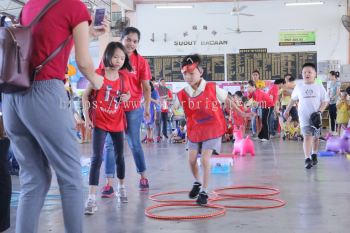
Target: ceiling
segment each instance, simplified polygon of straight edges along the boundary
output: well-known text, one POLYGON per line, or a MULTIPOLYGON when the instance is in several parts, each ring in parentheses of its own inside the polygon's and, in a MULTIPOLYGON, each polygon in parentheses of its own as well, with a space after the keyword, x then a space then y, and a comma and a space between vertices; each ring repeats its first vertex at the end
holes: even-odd
POLYGON ((4 12, 11 15, 18 16, 25 1, 23 0, 0 0, 0 14, 3 14, 4 12))

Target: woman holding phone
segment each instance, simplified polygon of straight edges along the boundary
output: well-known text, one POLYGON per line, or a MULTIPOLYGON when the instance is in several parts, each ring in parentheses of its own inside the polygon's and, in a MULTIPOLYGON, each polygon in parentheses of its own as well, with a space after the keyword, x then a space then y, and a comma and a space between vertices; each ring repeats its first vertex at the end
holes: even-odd
POLYGON ((94 37, 104 34, 108 29, 108 23, 103 21, 103 28, 98 31, 89 26, 91 19, 90 15, 84 3, 79 0, 28 0, 22 11, 20 21, 22 25, 26 26, 36 17, 47 4, 54 4, 32 29, 32 48, 34 52, 31 57, 31 66, 35 67, 45 59, 64 41, 71 36, 72 38, 59 54, 46 64, 36 76, 33 85, 28 91, 8 94, 3 94, 3 101, 4 125, 20 167, 20 177, 21 191, 16 218, 16 233, 33 233, 38 232, 38 225, 40 212, 51 183, 51 167, 55 170, 62 201, 63 216, 66 233, 83 233, 83 189, 81 173, 80 155, 74 133, 73 116, 69 106, 68 97, 64 85, 66 67, 71 49, 75 44, 75 56, 79 69, 90 82, 93 87, 97 89, 101 87, 103 82, 103 77, 96 74, 92 59, 89 54, 89 32, 94 37), (64 14, 64 20, 57 20, 62 18, 64 14))

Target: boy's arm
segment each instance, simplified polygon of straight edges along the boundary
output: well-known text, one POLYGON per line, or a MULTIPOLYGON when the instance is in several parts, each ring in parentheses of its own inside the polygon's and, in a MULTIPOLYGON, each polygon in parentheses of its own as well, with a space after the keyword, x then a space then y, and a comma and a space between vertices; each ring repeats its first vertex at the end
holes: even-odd
POLYGON ((325 102, 322 102, 320 107, 318 111, 322 113, 326 108, 328 106, 328 102, 327 101, 323 101, 325 102))
POLYGON ((326 108, 328 105, 330 99, 329 98, 326 91, 322 85, 322 95, 323 93, 322 97, 321 104, 318 110, 318 111, 323 112, 326 108))
POLYGON ((174 100, 172 108, 176 110, 178 110, 179 109, 181 104, 179 99, 178 98, 177 94, 175 94, 174 100))
POLYGON ((288 105, 284 113, 284 117, 287 118, 288 118, 289 114, 290 111, 293 106, 297 101, 298 100, 294 100, 292 99, 288 105))

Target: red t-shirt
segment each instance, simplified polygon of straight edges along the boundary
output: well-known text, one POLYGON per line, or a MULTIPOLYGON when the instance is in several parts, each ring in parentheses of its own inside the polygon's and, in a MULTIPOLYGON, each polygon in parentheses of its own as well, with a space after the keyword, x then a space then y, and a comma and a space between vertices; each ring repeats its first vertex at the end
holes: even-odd
MULTIPOLYGON (((151 73, 150 68, 146 59, 144 59, 141 55, 133 53, 129 58, 133 69, 131 72, 128 72, 128 80, 130 84, 130 91, 131 97, 128 102, 125 103, 124 108, 125 111, 131 111, 140 108, 141 104, 142 94, 143 96, 142 84, 142 80, 151 80, 151 73)), ((99 69, 103 68, 104 66, 103 62, 100 62, 99 69)))
MULTIPOLYGON (((91 18, 85 4, 79 0, 60 0, 57 4, 50 8, 37 24, 33 26, 33 52, 31 62, 31 66, 34 68, 39 65, 64 41, 71 35, 74 28, 82 22, 86 21, 91 22, 91 18)), ((69 56, 73 45, 73 38, 60 52, 60 53, 47 64, 42 69, 37 75, 35 80, 45 80, 56 79, 65 80, 65 73, 69 56)), ((24 7, 22 12, 21 23, 24 25, 28 25, 50 0, 30 0, 24 7)))
MULTIPOLYGON (((115 81, 108 80, 107 78, 104 78, 104 82, 102 88, 96 91, 93 91, 94 98, 92 101, 92 119, 91 119, 94 125, 99 128, 109 132, 119 132, 124 131, 127 126, 125 113, 122 105, 119 101, 119 97, 121 93, 127 93, 130 89, 129 82, 127 81, 127 77, 124 72, 119 72, 120 78, 115 81)), ((97 70, 96 72, 101 75, 105 75, 104 74, 103 70, 97 70)))
POLYGON ((259 103, 260 107, 264 108, 268 108, 274 106, 273 102, 269 95, 263 91, 259 89, 257 89, 251 94, 249 94, 249 98, 253 98, 255 101, 259 103))
POLYGON ((141 105, 141 101, 143 93, 142 86, 142 81, 145 80, 150 80, 151 78, 151 73, 150 68, 146 59, 145 59, 140 55, 136 55, 134 52, 129 58, 131 64, 133 68, 133 71, 131 71, 129 76, 130 88, 131 97, 129 101, 125 104, 125 111, 131 111, 136 109, 140 107, 141 105))
POLYGON ((279 97, 278 93, 279 89, 277 85, 276 84, 272 84, 268 92, 266 93, 271 96, 272 96, 273 103, 274 105, 276 104, 278 100, 278 95, 279 97))
MULTIPOLYGON (((236 126, 241 126, 245 125, 245 120, 244 116, 240 115, 242 114, 237 111, 238 110, 232 109, 231 112, 232 110, 233 125, 236 126)), ((238 106, 239 109, 243 112, 245 112, 244 106, 238 106)))

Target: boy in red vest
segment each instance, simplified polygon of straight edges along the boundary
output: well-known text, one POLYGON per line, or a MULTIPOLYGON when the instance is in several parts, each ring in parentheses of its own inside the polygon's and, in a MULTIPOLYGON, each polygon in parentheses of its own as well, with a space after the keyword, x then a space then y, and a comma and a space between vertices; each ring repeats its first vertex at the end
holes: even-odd
POLYGON ((184 58, 181 65, 181 71, 185 80, 189 85, 177 93, 178 99, 174 106, 182 105, 186 117, 187 125, 188 146, 190 167, 195 180, 193 187, 189 194, 190 199, 197 199, 197 204, 202 205, 207 204, 208 196, 207 191, 210 172, 210 157, 214 150, 219 152, 221 145, 221 139, 226 130, 226 123, 221 106, 223 102, 240 111, 243 115, 247 115, 238 109, 232 100, 228 97, 228 93, 224 90, 216 86, 216 83, 208 83, 202 78, 203 70, 200 65, 201 60, 198 54, 194 55, 189 55, 184 58), (197 162, 197 156, 199 148, 201 148, 201 163, 203 167, 203 185, 199 180, 199 174, 197 162))

